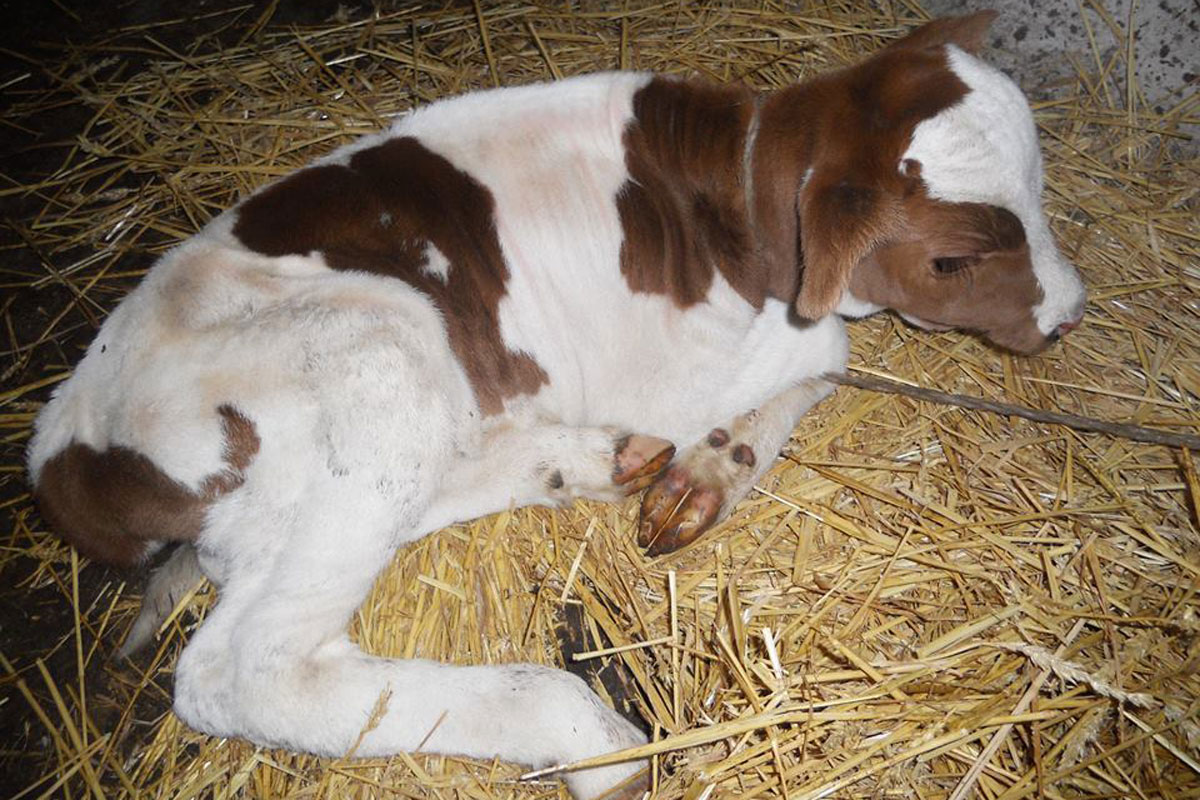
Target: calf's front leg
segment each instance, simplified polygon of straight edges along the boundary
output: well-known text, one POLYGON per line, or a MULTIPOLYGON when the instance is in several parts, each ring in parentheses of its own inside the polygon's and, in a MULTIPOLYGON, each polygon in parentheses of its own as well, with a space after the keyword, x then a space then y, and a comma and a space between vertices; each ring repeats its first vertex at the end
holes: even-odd
POLYGON ((664 469, 675 453, 674 445, 665 440, 606 427, 575 427, 542 421, 533 425, 501 424, 485 433, 478 450, 455 458, 421 526, 422 533, 510 508, 532 505, 560 506, 578 497, 609 501, 616 500, 643 489, 664 469))
POLYGON ((683 450, 669 468, 653 482, 644 497, 641 506, 638 542, 652 556, 674 551, 690 543, 730 512, 770 467, 800 418, 814 405, 833 391, 833 384, 815 378, 806 380, 781 393, 759 407, 711 430, 704 439, 683 450))

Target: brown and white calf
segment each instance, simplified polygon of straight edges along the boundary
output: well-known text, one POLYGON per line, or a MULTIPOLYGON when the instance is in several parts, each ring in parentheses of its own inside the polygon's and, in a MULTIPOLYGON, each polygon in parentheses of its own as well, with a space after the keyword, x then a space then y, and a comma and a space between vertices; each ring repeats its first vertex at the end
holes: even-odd
MULTIPOLYGON (((75 372, 39 416, 28 460, 44 518, 85 555, 133 565, 169 540, 189 543, 221 597, 177 663, 175 710, 198 730, 319 754, 342 755, 357 742, 381 694, 391 692, 386 713, 356 747, 361 756, 417 749, 547 766, 635 745, 643 736, 566 672, 526 665, 475 667, 368 657, 346 635, 351 616, 397 547, 453 522, 522 504, 556 504, 576 496, 614 498, 651 483, 642 508, 641 543, 658 553, 689 541, 749 491, 805 412, 832 389, 819 376, 844 367, 848 350, 843 318, 892 308, 919 326, 967 328, 1021 354, 1037 352, 1080 321, 1085 294, 1075 272, 1059 255, 1040 206, 1041 164, 1031 112, 1016 85, 973 55, 991 17, 986 14, 931 23, 860 64, 771 94, 637 73, 613 73, 473 94, 436 103, 259 191, 169 253, 112 313, 75 372)), ((566 774, 573 795, 593 798, 643 768, 636 762, 566 774)))

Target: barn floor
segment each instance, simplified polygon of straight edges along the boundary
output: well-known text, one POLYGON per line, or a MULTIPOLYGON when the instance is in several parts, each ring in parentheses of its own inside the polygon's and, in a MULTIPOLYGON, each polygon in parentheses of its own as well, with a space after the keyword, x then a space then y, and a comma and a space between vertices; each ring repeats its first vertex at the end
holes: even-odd
MULTIPOLYGON (((1200 798, 1200 479, 1188 450, 843 388, 798 429, 775 469, 727 523, 681 554, 649 561, 632 546, 637 504, 518 510, 447 530, 399 553, 359 615, 354 634, 373 653, 454 660, 563 662, 563 649, 624 648, 586 661, 606 671, 608 693, 653 731, 659 798, 773 797, 1200 798)), ((0 508, 0 797, 298 797, 565 798, 557 781, 518 782, 519 767, 424 756, 363 760, 313 758, 195 735, 168 713, 173 666, 180 648, 215 599, 204 585, 180 604, 151 652, 121 664, 114 653, 136 612, 142 579, 82 561, 48 532, 29 498, 22 461, 33 417, 113 306, 160 253, 244 193, 416 105, 466 90, 622 67, 693 73, 770 88, 853 61, 918 23, 923 14, 912 2, 779 4, 639 3, 614 12, 605 4, 494 3, 437 5, 304 3, 203 2, 185 19, 169 4, 135 0, 107 4, 0 4, 0 233, 0 508)), ((852 324, 854 371, 958 393, 1183 433, 1200 429, 1199 161, 1190 135, 1200 116, 1194 69, 1182 84, 1144 92, 1137 71, 1161 46, 1122 33, 1125 17, 1092 3, 1063 23, 1086 30, 1100 17, 1113 42, 1071 52, 1036 106, 1047 162, 1047 203, 1057 235, 1091 289, 1085 326, 1043 356, 1014 358, 963 334, 922 334, 887 314, 852 324)))

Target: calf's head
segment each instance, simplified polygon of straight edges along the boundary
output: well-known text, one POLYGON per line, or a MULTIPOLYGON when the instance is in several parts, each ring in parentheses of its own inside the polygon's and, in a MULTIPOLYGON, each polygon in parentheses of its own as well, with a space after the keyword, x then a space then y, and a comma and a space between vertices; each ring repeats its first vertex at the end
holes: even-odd
POLYGON ((973 55, 994 15, 987 12, 929 23, 863 63, 781 93, 764 108, 763 126, 805 122, 813 133, 804 138, 796 164, 800 186, 795 202, 803 274, 795 308, 801 316, 815 318, 835 310, 853 317, 889 307, 920 327, 968 329, 1020 354, 1039 351, 1078 324, 1083 314, 1084 291, 1076 271, 1060 256, 1041 207, 1042 165, 1033 117, 1023 94, 1011 80, 973 55))

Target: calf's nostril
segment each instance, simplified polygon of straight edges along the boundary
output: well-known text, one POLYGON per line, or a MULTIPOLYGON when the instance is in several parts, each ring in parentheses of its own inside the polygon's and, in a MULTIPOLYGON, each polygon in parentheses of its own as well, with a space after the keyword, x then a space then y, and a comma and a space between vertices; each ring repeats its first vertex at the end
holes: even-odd
POLYGON ((1065 335, 1079 326, 1081 320, 1077 319, 1075 320, 1061 323, 1052 331, 1047 336, 1047 340, 1052 343, 1060 340, 1065 335))

